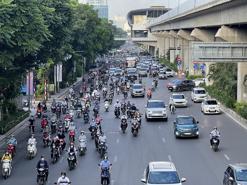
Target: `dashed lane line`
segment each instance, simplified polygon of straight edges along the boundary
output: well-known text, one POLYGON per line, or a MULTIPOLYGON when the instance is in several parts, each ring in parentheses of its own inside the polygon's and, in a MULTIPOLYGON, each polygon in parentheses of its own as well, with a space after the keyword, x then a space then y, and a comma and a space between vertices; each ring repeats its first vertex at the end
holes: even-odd
POLYGON ((166 143, 166 140, 163 136, 162 141, 164 143, 166 143))
POLYGON ((226 154, 224 154, 224 157, 229 161, 230 161, 230 157, 226 154))
POLYGON ((172 163, 172 159, 171 155, 168 155, 169 162, 170 160, 172 163))

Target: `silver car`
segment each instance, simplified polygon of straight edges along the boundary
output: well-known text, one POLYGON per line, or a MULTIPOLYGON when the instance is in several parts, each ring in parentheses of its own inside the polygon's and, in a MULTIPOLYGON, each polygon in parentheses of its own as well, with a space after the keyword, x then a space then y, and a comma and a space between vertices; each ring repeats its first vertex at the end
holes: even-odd
POLYGON ((166 107, 167 107, 164 102, 163 100, 148 100, 146 107, 146 111, 145 116, 147 121, 151 120, 152 119, 164 119, 166 122, 168 119, 168 117, 166 107))
POLYGON ((187 99, 184 94, 173 93, 170 98, 169 103, 170 106, 172 104, 176 107, 187 107, 187 103, 188 103, 187 99))
POLYGON ((142 84, 133 84, 131 88, 131 96, 134 97, 145 97, 145 90, 142 84))

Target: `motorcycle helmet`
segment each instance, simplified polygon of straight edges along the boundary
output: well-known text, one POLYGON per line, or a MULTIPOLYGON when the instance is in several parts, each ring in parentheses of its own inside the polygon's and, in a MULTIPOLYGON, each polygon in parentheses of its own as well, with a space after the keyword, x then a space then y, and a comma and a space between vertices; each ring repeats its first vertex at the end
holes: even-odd
POLYGON ((104 160, 108 160, 108 156, 106 154, 104 157, 104 160))
POLYGON ((85 132, 82 130, 81 133, 81 135, 84 135, 85 132))

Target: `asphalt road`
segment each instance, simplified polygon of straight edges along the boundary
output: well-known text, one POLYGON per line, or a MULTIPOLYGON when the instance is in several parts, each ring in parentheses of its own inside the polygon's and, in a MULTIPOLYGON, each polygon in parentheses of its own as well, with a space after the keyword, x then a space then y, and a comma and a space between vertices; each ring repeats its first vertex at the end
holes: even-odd
MULTIPOLYGON (((113 108, 110 108, 110 112, 105 113, 102 104, 101 109, 103 120, 102 127, 107 136, 108 144, 108 156, 113 165, 111 180, 112 185, 141 185, 140 179, 142 178, 144 169, 150 161, 170 161, 174 162, 181 177, 187 178, 187 182, 183 184, 194 185, 222 185, 223 173, 228 163, 243 162, 247 162, 246 158, 247 148, 247 135, 246 131, 225 114, 217 115, 203 115, 200 111, 200 103, 196 104, 190 101, 190 92, 184 92, 189 99, 189 108, 178 108, 175 115, 169 115, 168 122, 146 122, 143 116, 142 127, 138 136, 135 139, 131 134, 129 126, 126 134, 120 133, 120 120, 114 118, 113 112, 113 108), (194 115, 199 122, 200 128, 200 135, 199 139, 175 139, 173 132, 173 122, 177 114, 188 115, 194 115), (220 150, 214 153, 209 146, 209 133, 215 125, 220 129, 222 137, 221 136, 220 150)), ((79 163, 75 170, 69 171, 65 153, 56 164, 50 164, 50 173, 47 185, 53 184, 59 176, 61 171, 65 171, 74 185, 95 185, 100 184, 100 173, 97 166, 100 161, 99 156, 95 149, 94 143, 88 132, 88 149, 86 155, 82 157, 78 156, 79 163)), ((50 163, 50 150, 42 146, 40 127, 40 120, 37 120, 36 137, 38 140, 38 155, 33 159, 29 161, 26 157, 26 145, 28 138, 28 128, 21 132, 16 136, 19 143, 17 149, 17 156, 14 158, 12 176, 6 180, 0 179, 0 185, 35 185, 36 173, 35 167, 41 155, 45 155, 50 163)), ((153 99, 163 99, 167 104, 171 93, 166 88, 167 80, 159 80, 158 90, 153 93, 153 99)), ((146 101, 146 98, 130 98, 130 101, 135 103, 140 110, 144 113, 146 101)), ((87 131, 88 126, 83 123, 82 119, 75 119, 78 133, 81 128, 87 131)), ((146 87, 151 86, 151 79, 146 79, 146 87)), ((121 96, 115 97, 114 100, 123 98, 121 96)), ((1 151, 5 148, 1 146, 1 151)))

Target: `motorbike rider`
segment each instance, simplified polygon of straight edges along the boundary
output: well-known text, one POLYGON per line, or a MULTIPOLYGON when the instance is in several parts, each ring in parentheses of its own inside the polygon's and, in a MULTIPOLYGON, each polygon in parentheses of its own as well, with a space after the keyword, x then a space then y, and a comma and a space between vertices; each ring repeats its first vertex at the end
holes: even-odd
POLYGON ((212 131, 210 133, 210 143, 212 147, 213 142, 213 138, 218 138, 219 140, 220 134, 220 133, 217 127, 214 127, 212 131))
POLYGON ((171 102, 170 107, 170 112, 173 114, 175 114, 176 108, 173 102, 172 104, 171 102))
POLYGON ((92 121, 90 123, 89 131, 92 132, 92 129, 95 128, 96 128, 96 123, 94 119, 92 119, 92 121))
POLYGON ((84 131, 82 129, 78 139, 80 143, 81 142, 86 142, 87 139, 84 131))
POLYGON ((110 170, 112 165, 108 159, 107 155, 106 157, 105 155, 104 160, 101 161, 99 165, 101 172, 101 184, 103 184, 104 177, 105 178, 107 178, 107 182, 108 180, 107 184, 111 183, 108 181, 110 181, 109 177, 111 176, 108 176, 108 178, 103 176, 104 175, 103 172, 105 170, 109 171, 108 172, 108 174, 110 170))
POLYGON ((65 172, 61 172, 61 175, 58 179, 56 184, 59 185, 67 185, 71 184, 71 182, 69 178, 67 177, 65 172))
POLYGON ((76 150, 76 149, 73 142, 72 143, 71 142, 68 150, 68 154, 71 153, 73 153, 74 158, 74 162, 77 166, 76 150))
POLYGON ((15 137, 13 136, 15 135, 11 135, 11 138, 8 140, 7 144, 12 144, 14 147, 14 152, 16 152, 17 141, 15 137))
POLYGON ((35 120, 33 115, 32 114, 29 120, 29 131, 32 133, 34 133, 34 124, 35 120))
POLYGON ((1 162, 5 161, 12 162, 12 157, 10 153, 9 152, 5 152, 5 153, 2 157, 1 162))
POLYGON ((37 144, 36 137, 35 139, 34 134, 32 134, 30 138, 28 140, 28 144, 31 144, 36 145, 37 144))
POLYGON ((99 137, 99 143, 104 143, 106 146, 106 142, 107 138, 106 136, 102 131, 99 137))
POLYGON ((152 97, 152 91, 150 87, 147 91, 147 97, 153 98, 152 97))
MULTIPOLYGON (((45 170, 45 175, 46 173, 45 178, 46 182, 47 181, 49 173, 49 167, 48 163, 45 159, 44 156, 41 156, 41 158, 38 162, 36 166, 36 168, 39 174, 39 169, 42 168, 45 170)), ((38 182, 38 177, 37 180, 38 182)))
POLYGON ((115 109, 118 108, 120 109, 121 105, 122 104, 118 101, 120 100, 116 100, 116 103, 114 105, 115 109))

